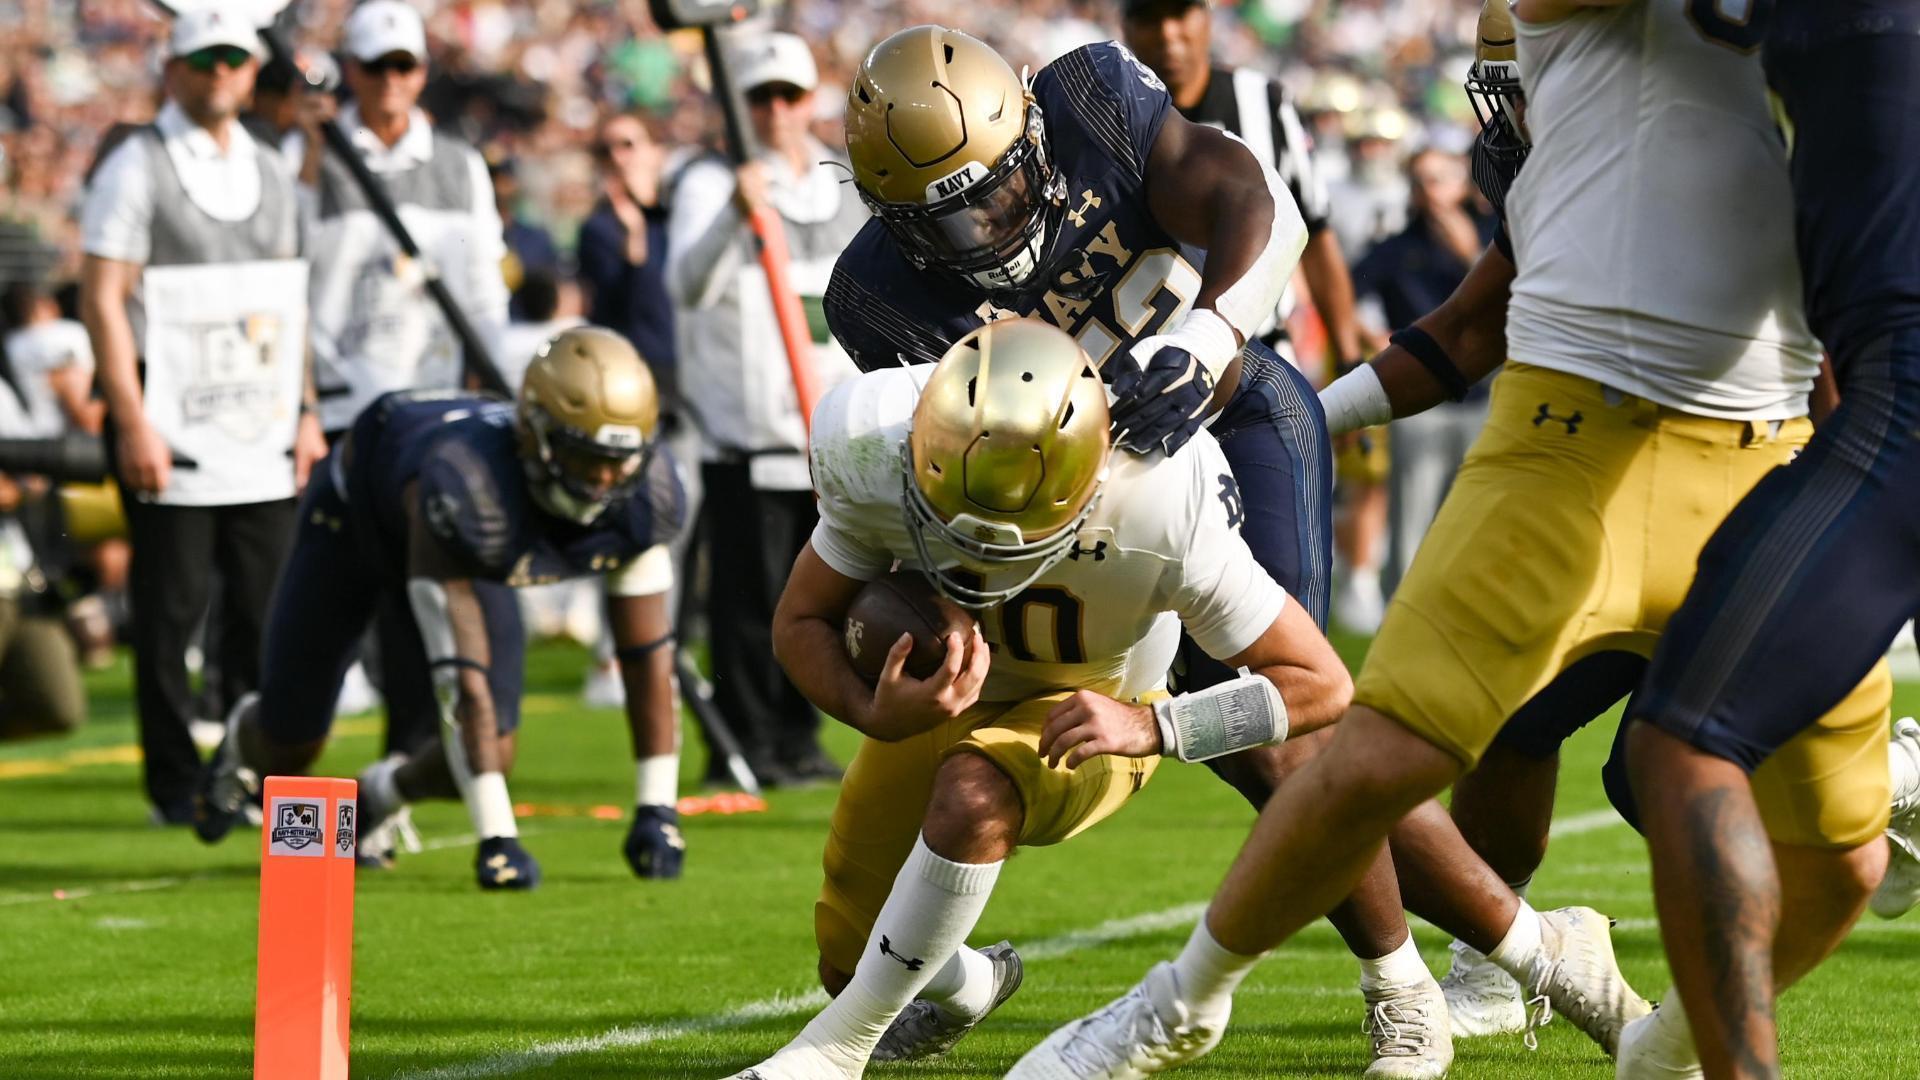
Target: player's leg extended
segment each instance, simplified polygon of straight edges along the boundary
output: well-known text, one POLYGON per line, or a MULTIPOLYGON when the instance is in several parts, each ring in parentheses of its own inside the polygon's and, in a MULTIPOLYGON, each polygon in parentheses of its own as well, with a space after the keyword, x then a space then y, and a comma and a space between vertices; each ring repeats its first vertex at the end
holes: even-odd
POLYGON ((1062 694, 1000 708, 982 706, 934 733, 892 744, 865 743, 847 774, 826 861, 828 878, 816 911, 824 980, 853 971, 835 1000, 786 1049, 741 1076, 775 1080, 791 1076, 857 1075, 884 1037, 893 1045, 889 1057, 924 1056, 947 1048, 1016 989, 1021 975, 1017 958, 963 947, 1006 857, 1015 847, 1055 844, 1111 815, 1150 777, 1158 760, 1096 758, 1077 769, 1049 768, 1036 752, 1047 714, 1062 694), (871 915, 874 892, 889 863, 898 868, 876 913, 871 915), (924 804, 924 816, 907 814, 916 798, 924 804))
MULTIPOLYGON (((1488 427, 1459 475, 1393 604, 1356 684, 1354 707, 1340 723, 1327 751, 1286 781, 1263 810, 1258 824, 1176 970, 1173 995, 1197 1016, 1224 1019, 1232 990, 1259 954, 1333 906, 1361 875, 1390 829, 1477 760, 1505 720, 1563 668, 1574 624, 1593 612, 1609 549, 1603 510, 1644 442, 1632 415, 1608 419, 1591 406, 1592 425, 1534 424, 1542 399, 1556 416, 1573 416, 1572 401, 1600 403, 1594 384, 1512 364, 1497 380, 1488 427)), ((1609 1049, 1620 1025, 1648 1008, 1617 975, 1603 920, 1585 908, 1537 916, 1488 872, 1476 883, 1509 917, 1487 930, 1497 959, 1609 1049)), ((1145 1047, 1102 1020, 1113 1008, 1054 1032, 1012 1075, 1037 1078, 1051 1075, 1066 1046, 1092 1041, 1112 1046, 1119 1062, 1138 1056, 1164 1067, 1199 1055, 1206 1047, 1145 1047)), ((1135 993, 1152 997, 1167 978, 1152 973, 1135 993)))
POLYGON ((1770 474, 1743 500, 1702 552, 1696 582, 1665 635, 1635 709, 1629 766, 1654 859, 1656 892, 1668 954, 1701 1049, 1714 1075, 1774 1075, 1778 1069, 1771 956, 1783 899, 1747 772, 1841 699, 1867 673, 1920 602, 1920 390, 1920 334, 1893 333, 1860 351, 1843 369, 1843 402, 1793 463, 1770 474))
POLYGON ((260 692, 238 701, 228 715, 228 733, 204 773, 198 800, 196 828, 208 842, 223 838, 262 776, 303 773, 320 755, 331 727, 334 701, 357 639, 370 618, 377 587, 362 566, 343 503, 321 470, 301 500, 294 543, 269 605, 260 666, 260 692))

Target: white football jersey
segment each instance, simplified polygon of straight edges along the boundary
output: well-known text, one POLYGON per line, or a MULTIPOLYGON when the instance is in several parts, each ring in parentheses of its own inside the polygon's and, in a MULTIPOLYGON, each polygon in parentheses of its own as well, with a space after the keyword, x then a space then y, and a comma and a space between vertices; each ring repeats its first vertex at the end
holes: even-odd
POLYGON ((1759 29, 1754 0, 1635 0, 1620 7, 1587 9, 1557 22, 1533 24, 1514 19, 1532 149, 1507 201, 1519 275, 1513 286, 1507 328, 1510 355, 1520 361, 1573 373, 1689 413, 1737 419, 1781 419, 1803 415, 1820 352, 1804 317, 1786 152, 1769 107, 1758 53, 1759 29))
MULTIPOLYGON (((1212 437, 1202 431, 1174 457, 1114 452, 1101 500, 1080 530, 1074 552, 1018 595, 979 617, 994 658, 981 700, 1016 701, 1059 690, 1091 689, 1122 699, 1162 687, 1180 623, 1211 656, 1227 658, 1250 646, 1281 612, 1287 595, 1257 563, 1237 530, 1244 510, 1228 465, 1212 437)), ((902 450, 921 387, 934 368, 922 365, 873 371, 839 385, 820 402, 813 417, 809 457, 821 521, 810 539, 816 553, 837 572, 862 581, 880 577, 896 566, 923 569, 906 523, 902 450)), ((928 545, 943 569, 957 564, 931 536, 928 545)))

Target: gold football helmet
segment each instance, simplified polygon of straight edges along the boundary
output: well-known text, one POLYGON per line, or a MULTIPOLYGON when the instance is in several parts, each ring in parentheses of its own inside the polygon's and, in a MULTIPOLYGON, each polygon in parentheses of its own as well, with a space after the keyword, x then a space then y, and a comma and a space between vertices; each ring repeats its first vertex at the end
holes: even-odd
POLYGON ((1065 332, 1036 318, 989 322, 954 344, 936 365, 919 398, 903 455, 903 499, 916 552, 936 587, 957 605, 977 609, 1001 603, 1029 586, 1074 549, 1078 529, 1094 509, 1106 478, 1110 443, 1107 399, 1100 379, 1080 345, 1065 332), (935 542, 958 557, 965 575, 939 570, 935 542), (985 575, 1016 574, 1018 583, 990 587, 985 575))
POLYGON ((1498 121, 1505 124, 1514 138, 1524 146, 1526 138, 1521 115, 1514 107, 1523 103, 1515 33, 1509 0, 1485 0, 1478 20, 1475 57, 1464 85, 1484 129, 1498 121))
POLYGON ((967 278, 989 293, 1018 292, 1039 277, 1048 243, 1057 236, 1065 208, 1065 183, 1050 163, 1042 113, 1021 76, 984 42, 954 30, 928 24, 898 32, 873 47, 851 81, 845 122, 849 156, 857 190, 916 265, 938 267, 967 278))
POLYGON ((540 346, 524 376, 518 407, 518 429, 521 453, 536 502, 549 513, 581 523, 590 522, 638 482, 658 424, 659 402, 652 374, 633 346, 621 335, 598 327, 581 327, 562 332, 540 346))

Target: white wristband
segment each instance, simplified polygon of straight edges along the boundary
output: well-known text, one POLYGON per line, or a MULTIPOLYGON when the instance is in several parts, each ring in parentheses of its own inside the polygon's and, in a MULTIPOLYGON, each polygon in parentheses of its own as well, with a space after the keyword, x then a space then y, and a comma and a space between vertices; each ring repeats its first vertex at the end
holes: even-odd
POLYGON ((1329 435, 1339 435, 1364 428, 1387 423, 1393 418, 1391 401, 1371 364, 1364 364, 1341 376, 1321 391, 1319 397, 1326 416, 1329 435))
POLYGON ((679 761, 678 752, 640 758, 636 765, 636 804, 643 806, 661 806, 671 808, 677 804, 679 761))
POLYGON ((1271 681, 1243 667, 1234 678, 1207 688, 1155 702, 1153 710, 1162 741, 1162 755, 1193 763, 1284 741, 1290 728, 1285 702, 1271 681))
MULTIPOLYGON (((1170 345, 1185 349, 1206 369, 1214 384, 1218 384, 1224 373, 1241 352, 1240 339, 1232 325, 1216 311, 1206 308, 1194 308, 1179 325, 1158 342, 1162 346, 1170 345)), ((1151 354, 1137 357, 1143 366, 1151 359, 1151 354)))

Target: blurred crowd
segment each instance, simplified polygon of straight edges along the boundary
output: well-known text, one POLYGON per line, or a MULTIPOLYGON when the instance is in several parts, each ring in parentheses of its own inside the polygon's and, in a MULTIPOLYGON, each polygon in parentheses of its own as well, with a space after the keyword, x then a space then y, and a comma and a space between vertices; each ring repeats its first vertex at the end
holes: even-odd
MULTIPOLYGON (((420 107, 436 128, 477 148, 486 164, 505 248, 498 275, 512 303, 490 346, 511 380, 546 336, 586 320, 619 329, 654 364, 676 424, 676 449, 710 490, 691 580, 726 582, 732 594, 683 606, 682 639, 721 637, 776 596, 741 596, 731 560, 753 558, 754 546, 714 541, 716 531, 756 538, 773 526, 802 538, 808 525, 804 471, 784 477, 759 442, 793 443, 798 418, 766 417, 763 431, 709 411, 749 407, 723 391, 741 376, 715 373, 713 350, 752 347, 700 321, 718 294, 686 277, 703 228, 738 229, 721 199, 682 199, 680 184, 715 163, 724 130, 697 33, 661 33, 641 0, 409 0, 427 30, 420 107)), ((1330 223, 1351 266, 1371 347, 1411 317, 1408 305, 1459 278, 1491 225, 1463 165, 1475 121, 1459 82, 1471 57, 1476 4, 1468 0, 1244 0, 1211 4, 1215 61, 1269 72, 1285 84, 1313 140, 1313 164, 1331 193, 1330 223), (1406 280, 1408 261, 1420 263, 1423 280, 1406 280)), ((169 20, 148 0, 0 0, 0 287, 22 286, 3 316, 10 336, 44 325, 0 362, 0 439, 99 432, 99 410, 84 395, 94 366, 72 292, 83 262, 82 202, 116 129, 152 121, 161 103, 169 20), (61 385, 60 407, 29 422, 6 402, 43 399, 42 381, 61 385)), ((983 0, 958 8, 925 0, 790 0, 769 5, 749 35, 782 30, 806 45, 803 80, 793 56, 767 57, 773 96, 756 98, 754 130, 794 164, 787 180, 741 171, 733 201, 746 208, 770 198, 793 227, 809 220, 799 204, 827 199, 819 221, 834 216, 835 172, 809 181, 807 169, 841 149, 845 86, 867 48, 897 28, 922 22, 954 22, 1034 70, 1078 45, 1119 35, 1116 0, 983 0)), ((49 598, 32 606, 52 626, 70 623, 71 663, 103 660, 113 625, 126 623, 124 546, 59 524, 42 527, 33 554, 20 526, 0 530, 0 677, 5 673, 7 599, 33 589, 49 598)), ((277 19, 297 47, 293 61, 261 64, 247 128, 300 168, 303 142, 353 89, 346 29, 355 0, 298 0, 277 19)), ((1348 447, 1339 619, 1363 631, 1379 618, 1381 565, 1408 558, 1425 518, 1387 538, 1385 441, 1364 439, 1348 447)), ((552 588, 526 597, 533 632, 602 642, 595 700, 620 696, 592 595, 552 588)), ((756 770, 826 773, 809 726, 736 720, 765 753, 756 770)), ((787 688, 759 687, 716 655, 722 707, 748 711, 809 711, 787 688)), ((1293 329, 1301 365, 1323 380, 1336 364, 1310 304, 1299 304, 1293 329)), ((0 522, 19 521, 36 488, 0 485, 0 522)), ((1418 502, 1436 502, 1448 470, 1422 481, 1418 502)), ((62 717, 52 728, 76 721, 70 684, 61 685, 62 717)), ((693 185, 703 198, 731 178, 724 169, 693 185)), ((69 499, 65 510, 89 521, 90 504, 69 499)), ((198 713, 211 721, 222 703, 214 692, 198 713)), ((365 705, 355 673, 345 707, 365 705)), ((825 274, 831 250, 802 275, 825 274)), ((757 654, 760 643, 719 643, 757 654)))
MULTIPOLYGON (((431 79, 422 103, 438 123, 518 169, 514 209, 527 223, 549 232, 564 255, 598 195, 591 150, 599 120, 610 111, 639 109, 663 145, 708 145, 720 136, 696 35, 660 33, 642 0, 444 0, 419 4, 429 29, 431 79)), ((149 121, 158 105, 157 74, 167 21, 149 0, 0 0, 0 146, 5 184, 0 190, 0 278, 35 273, 70 280, 79 267, 76 205, 103 135, 117 123, 149 121)), ((1292 88, 1304 111, 1333 114, 1313 132, 1336 177, 1347 138, 1371 130, 1416 141, 1429 123, 1469 124, 1472 116, 1457 86, 1470 48, 1476 6, 1461 0, 1248 0, 1216 4, 1215 52, 1220 61, 1272 71, 1292 88)), ((771 7, 773 22, 806 38, 816 49, 821 82, 818 134, 832 145, 846 80, 868 47, 894 29, 919 22, 948 21, 987 40, 1016 63, 1038 67, 1072 47, 1117 33, 1113 0, 986 0, 961 7, 922 0, 792 0, 771 7)), ((300 0, 286 14, 299 44, 316 51, 335 49, 351 0, 300 0)))

